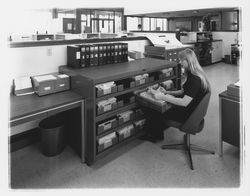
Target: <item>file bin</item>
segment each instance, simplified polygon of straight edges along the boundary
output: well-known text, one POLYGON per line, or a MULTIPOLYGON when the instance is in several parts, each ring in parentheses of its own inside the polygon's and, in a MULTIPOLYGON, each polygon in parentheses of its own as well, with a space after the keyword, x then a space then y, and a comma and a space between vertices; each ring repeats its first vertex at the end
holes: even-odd
POLYGON ((105 136, 104 136, 97 140, 97 151, 98 153, 101 152, 106 149, 112 146, 118 142, 118 139, 115 132, 109 134, 105 136))
POLYGON ((96 85, 96 91, 97 97, 99 97, 109 94, 116 93, 117 91, 117 86, 115 84, 111 86, 106 86, 108 87, 103 86, 105 85, 104 83, 102 87, 102 84, 99 85, 96 85))
POLYGON ((41 131, 41 137, 42 153, 46 156, 55 156, 61 153, 64 149, 66 145, 66 126, 64 122, 65 122, 65 113, 61 113, 47 118, 43 120, 39 123, 39 127, 41 131))
POLYGON ((55 92, 59 92, 63 91, 71 89, 70 88, 70 83, 69 76, 65 74, 53 74, 57 79, 56 78, 55 88, 55 92))
POLYGON ((99 101, 96 106, 97 108, 97 114, 99 115, 106 112, 113 110, 117 108, 117 99, 114 97, 108 99, 107 100, 99 101))
POLYGON ((104 122, 98 124, 97 127, 97 131, 98 135, 101 134, 106 131, 110 129, 115 128, 118 124, 118 122, 116 118, 111 118, 113 119, 107 120, 104 122))
POLYGON ((145 125, 146 121, 146 119, 142 119, 142 120, 135 121, 134 124, 135 129, 138 131, 143 129, 145 125))
POLYGON ((147 74, 142 74, 144 75, 139 75, 132 78, 135 80, 135 85, 138 86, 149 82, 149 75, 147 74))
POLYGON ((56 92, 56 82, 57 78, 51 74, 49 74, 45 75, 35 76, 31 77, 33 85, 34 90, 38 96, 41 96, 54 93, 56 92))
POLYGON ((174 75, 174 70, 170 68, 169 69, 161 70, 160 72, 159 79, 163 79, 168 78, 174 75))
POLYGON ((117 114, 118 124, 121 125, 126 122, 130 121, 130 120, 134 119, 135 115, 134 116, 134 111, 130 110, 127 111, 119 114, 117 114))
POLYGON ((133 135, 134 125, 132 124, 130 125, 129 125, 117 131, 118 139, 120 141, 121 141, 127 138, 132 135, 133 135))

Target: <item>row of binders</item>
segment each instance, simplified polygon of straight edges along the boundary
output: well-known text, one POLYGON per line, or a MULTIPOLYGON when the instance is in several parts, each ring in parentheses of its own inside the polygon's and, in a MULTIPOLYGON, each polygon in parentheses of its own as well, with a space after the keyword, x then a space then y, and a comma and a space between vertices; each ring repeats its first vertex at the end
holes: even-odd
POLYGON ((126 43, 122 43, 116 42, 114 43, 106 43, 90 44, 86 44, 67 46, 67 65, 74 68, 90 67, 95 66, 99 66, 103 65, 116 63, 127 62, 128 60, 128 44, 126 43))

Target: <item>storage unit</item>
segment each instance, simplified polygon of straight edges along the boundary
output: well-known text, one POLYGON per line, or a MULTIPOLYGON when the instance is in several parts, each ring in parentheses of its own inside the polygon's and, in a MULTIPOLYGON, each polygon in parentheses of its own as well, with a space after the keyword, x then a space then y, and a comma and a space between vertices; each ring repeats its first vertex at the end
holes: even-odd
POLYGON ((145 56, 150 57, 160 58, 168 60, 172 62, 176 62, 179 63, 178 53, 183 50, 187 48, 192 48, 192 46, 188 46, 182 47, 177 48, 167 49, 163 46, 145 46, 145 56))
POLYGON ((71 76, 71 88, 85 98, 86 104, 85 112, 86 116, 85 122, 87 122, 86 129, 86 163, 89 165, 93 164, 95 161, 106 155, 116 148, 136 138, 144 133, 142 126, 134 127, 134 131, 131 131, 130 135, 120 140, 117 131, 131 125, 135 122, 143 119, 143 112, 140 105, 135 100, 134 90, 135 91, 170 79, 173 80, 175 90, 180 88, 180 69, 175 62, 151 58, 145 58, 129 62, 120 63, 103 66, 76 69, 65 66, 60 66, 59 71, 68 75, 71 76), (98 92, 96 89, 96 85, 105 83, 113 81, 117 87, 117 91, 111 92, 102 96, 98 96, 98 92), (111 98, 116 98, 117 108, 109 108, 103 113, 98 112, 97 104, 105 100, 109 100, 111 98), (151 80, 146 80, 142 83, 136 85, 135 76, 142 75, 147 76, 143 74, 148 74, 149 78, 151 77, 151 80), (161 70, 173 67, 173 74, 168 77, 160 78, 161 70), (124 122, 119 121, 118 114, 122 114, 127 111, 134 111, 129 113, 129 119, 124 122), (114 134, 112 136, 107 138, 106 142, 100 142, 100 139, 110 134, 114 134), (115 121, 111 119, 116 119, 116 123, 115 121))

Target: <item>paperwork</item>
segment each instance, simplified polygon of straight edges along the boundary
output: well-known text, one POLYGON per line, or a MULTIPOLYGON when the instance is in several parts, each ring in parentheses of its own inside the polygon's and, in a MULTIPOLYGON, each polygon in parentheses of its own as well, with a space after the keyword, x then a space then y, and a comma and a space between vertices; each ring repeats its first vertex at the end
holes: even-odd
POLYGON ((17 96, 32 94, 34 93, 31 81, 31 78, 28 76, 24 76, 26 77, 22 77, 16 78, 14 80, 14 94, 17 96))

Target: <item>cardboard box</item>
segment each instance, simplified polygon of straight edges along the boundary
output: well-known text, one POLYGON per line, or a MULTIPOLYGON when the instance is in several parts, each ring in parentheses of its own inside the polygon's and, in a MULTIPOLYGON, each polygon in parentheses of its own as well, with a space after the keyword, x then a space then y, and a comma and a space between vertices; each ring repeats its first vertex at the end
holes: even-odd
POLYGON ((57 79, 56 78, 55 88, 55 92, 59 92, 69 90, 70 88, 70 80, 68 75, 64 74, 53 74, 53 77, 54 75, 57 79))
POLYGON ((133 59, 139 59, 144 58, 141 52, 132 50, 130 51, 128 51, 128 56, 133 59))
POLYGON ((57 78, 51 74, 49 74, 45 75, 35 76, 31 77, 32 79, 33 86, 34 90, 38 96, 41 96, 54 93, 57 91, 55 91, 56 87, 56 82, 57 78))

